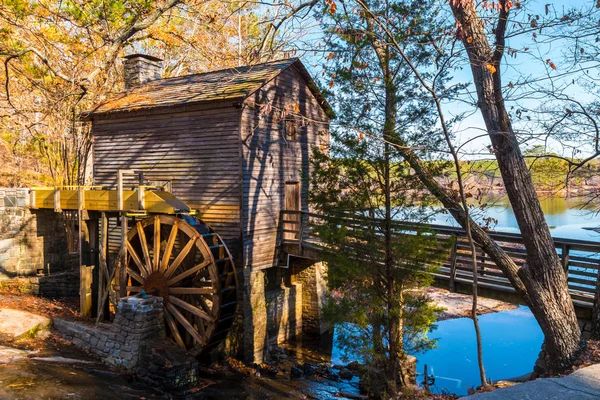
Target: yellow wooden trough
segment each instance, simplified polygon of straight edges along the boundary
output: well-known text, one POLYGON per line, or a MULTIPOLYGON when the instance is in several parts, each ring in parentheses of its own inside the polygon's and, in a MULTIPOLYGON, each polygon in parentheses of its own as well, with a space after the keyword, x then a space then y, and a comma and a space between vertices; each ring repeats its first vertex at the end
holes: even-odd
POLYGON ((143 186, 135 190, 108 190, 84 186, 80 187, 58 188, 31 188, 30 208, 45 209, 53 209, 58 212, 65 210, 78 210, 114 212, 165 214, 191 213, 190 207, 169 192, 160 190, 145 190, 143 186))

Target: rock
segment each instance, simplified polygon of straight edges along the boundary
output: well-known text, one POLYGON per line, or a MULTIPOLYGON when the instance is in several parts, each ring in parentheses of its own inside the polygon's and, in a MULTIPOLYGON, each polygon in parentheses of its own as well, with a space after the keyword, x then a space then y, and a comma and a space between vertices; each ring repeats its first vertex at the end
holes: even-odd
POLYGON ((23 350, 18 349, 4 346, 0 346, 0 364, 6 364, 21 360, 27 358, 27 352, 23 350))
POLYGON ((314 375, 315 371, 315 367, 313 365, 309 364, 304 364, 303 368, 303 372, 305 374, 303 375, 310 376, 314 375))
POLYGON ((348 369, 352 371, 356 371, 359 370, 362 364, 356 361, 352 361, 354 362, 350 362, 346 367, 348 369))
POLYGON ((295 366, 291 368, 290 374, 292 378, 299 378, 303 376, 303 373, 301 369, 295 366))
POLYGON ((340 370, 339 375, 341 379, 350 380, 352 379, 354 375, 353 372, 346 368, 344 368, 340 370))
POLYGON ((41 332, 47 330, 51 322, 49 318, 24 311, 5 308, 0 310, 0 337, 3 337, 10 341, 30 337, 36 337, 41 332))

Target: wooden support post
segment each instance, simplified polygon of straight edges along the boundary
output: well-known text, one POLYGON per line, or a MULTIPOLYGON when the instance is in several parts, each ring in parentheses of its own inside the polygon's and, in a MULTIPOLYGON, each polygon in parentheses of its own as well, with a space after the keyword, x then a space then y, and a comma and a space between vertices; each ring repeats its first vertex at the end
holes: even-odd
POLYGON ((92 290, 91 292, 93 266, 89 266, 81 265, 80 270, 80 312, 82 316, 87 317, 91 317, 92 305, 92 290))
POLYGON ((108 304, 105 300, 104 292, 106 288, 109 278, 109 274, 107 262, 108 219, 105 212, 102 212, 100 218, 99 225, 99 236, 98 257, 99 261, 98 282, 98 291, 97 314, 100 318, 101 315, 107 315, 105 312, 105 308, 108 304))
POLYGON ((145 194, 144 181, 144 177, 142 172, 139 173, 138 194, 138 209, 141 210, 145 210, 145 194))
POLYGON ((37 209, 36 202, 36 191, 32 189, 30 189, 30 199, 29 205, 31 209, 37 209))
POLYGON ((123 194, 124 174, 133 174, 134 170, 118 170, 118 191, 117 196, 121 222, 121 236, 122 256, 123 258, 121 262, 116 265, 121 265, 118 272, 119 282, 119 297, 126 297, 126 291, 127 280, 126 270, 127 253, 126 244, 126 238, 128 230, 128 223, 126 214, 126 210, 124 210, 124 199, 123 194))
POLYGON ((89 219, 87 222, 88 234, 88 252, 86 265, 93 265, 94 267, 92 275, 92 280, 91 291, 92 301, 91 316, 96 318, 98 310, 98 297, 100 289, 100 281, 99 281, 101 274, 98 255, 99 253, 99 227, 98 212, 90 212, 89 219))
POLYGON ((456 237, 452 248, 450 260, 450 269, 449 286, 449 290, 453 292, 456 290, 455 285, 456 269, 458 238, 456 237))
POLYGON ((56 187, 55 186, 54 193, 54 211, 57 212, 62 212, 61 206, 60 203, 60 188, 56 187))

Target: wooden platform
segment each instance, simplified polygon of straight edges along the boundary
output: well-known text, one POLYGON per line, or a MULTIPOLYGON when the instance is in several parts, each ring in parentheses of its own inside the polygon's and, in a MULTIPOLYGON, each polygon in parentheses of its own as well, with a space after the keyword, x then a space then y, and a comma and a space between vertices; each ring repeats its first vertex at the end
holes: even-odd
MULTIPOLYGON (((588 314, 593 304, 595 288, 600 268, 600 243, 588 241, 559 238, 554 238, 554 243, 567 276, 569 290, 578 314, 588 314)), ((434 275, 438 286, 447 286, 450 290, 468 293, 472 284, 472 272, 470 248, 467 244, 464 231, 460 228, 438 225, 418 225, 419 230, 425 229, 435 233, 440 241, 453 241, 448 251, 447 257, 434 275)), ((282 211, 280 226, 280 239, 281 251, 288 255, 318 260, 327 249, 311 228, 316 224, 322 223, 327 216, 297 211, 282 211)), ((483 296, 510 302, 524 304, 504 274, 477 245, 476 251, 478 270, 478 287, 483 296)), ((512 233, 490 232, 490 236, 511 256, 517 265, 521 266, 525 263, 526 252, 521 235, 512 233)), ((415 230, 417 225, 399 221, 395 221, 392 228, 400 235, 415 230)), ((359 218, 350 218, 343 223, 349 227, 361 225, 359 218)), ((347 234, 352 234, 351 228, 347 234)))

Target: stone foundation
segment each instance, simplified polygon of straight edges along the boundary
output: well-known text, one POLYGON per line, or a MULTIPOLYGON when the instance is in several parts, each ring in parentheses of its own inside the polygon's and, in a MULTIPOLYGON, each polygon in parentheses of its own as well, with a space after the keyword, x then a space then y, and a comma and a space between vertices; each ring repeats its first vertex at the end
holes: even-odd
POLYGON ((275 345, 292 340, 302 333, 302 321, 303 289, 300 283, 289 283, 286 270, 278 267, 267 270, 252 270, 247 267, 244 271, 243 300, 243 324, 242 328, 243 342, 243 360, 248 363, 262 363, 268 359, 267 349, 270 344, 275 345))
POLYGON ((22 289, 23 293, 36 294, 53 297, 66 297, 78 295, 78 278, 74 278, 70 272, 78 270, 79 257, 77 253, 68 253, 66 232, 62 213, 56 213, 52 210, 29 210, 29 189, 10 189, 0 188, 0 286, 11 285, 22 289), (14 284, 8 281, 16 279, 14 284))
POLYGON ((54 319, 53 324, 61 336, 70 341, 76 346, 97 356, 105 363, 126 372, 137 373, 141 378, 165 388, 180 388, 192 385, 197 382, 198 362, 186 352, 177 347, 166 339, 163 315, 163 298, 151 296, 145 299, 132 296, 120 300, 114 322, 96 327, 61 319, 54 319))
POLYGON ((302 284, 302 331, 304 335, 313 336, 319 336, 324 333, 329 329, 321 316, 321 312, 327 291, 326 280, 326 264, 322 262, 315 262, 311 260, 292 257, 290 261, 291 277, 292 282, 298 283, 302 284))

